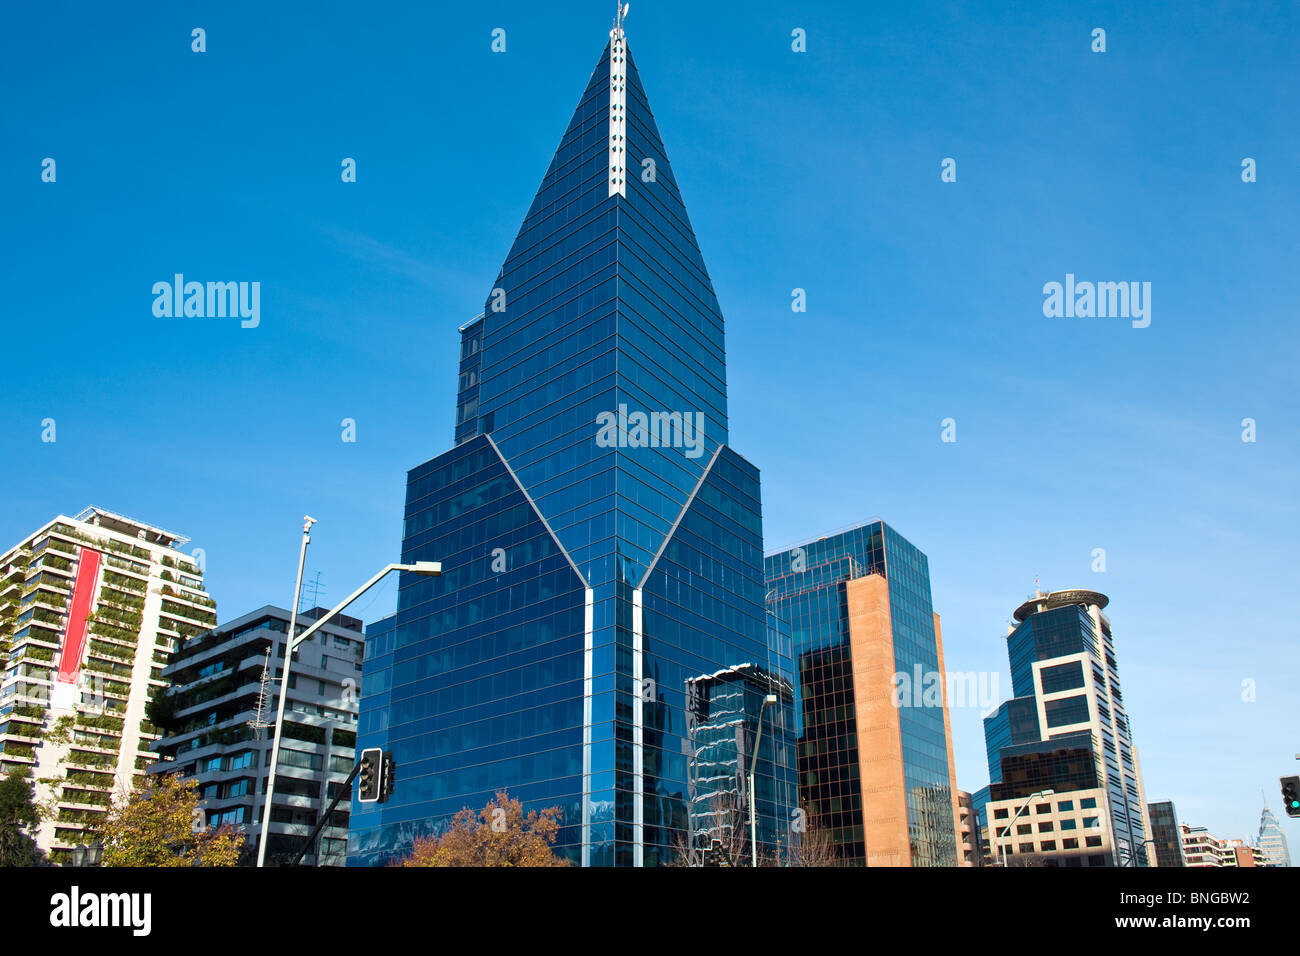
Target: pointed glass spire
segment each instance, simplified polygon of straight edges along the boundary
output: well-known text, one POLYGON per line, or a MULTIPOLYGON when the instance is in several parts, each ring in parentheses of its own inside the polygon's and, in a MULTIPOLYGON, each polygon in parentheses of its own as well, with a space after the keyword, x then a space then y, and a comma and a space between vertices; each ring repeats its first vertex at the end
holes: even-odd
POLYGON ((480 350, 475 371, 477 429, 467 423, 463 394, 458 441, 479 431, 491 433, 507 461, 579 566, 616 555, 608 572, 635 581, 658 550, 718 446, 728 441, 722 316, 646 94, 621 27, 616 25, 588 82, 486 302, 482 324, 473 329, 480 350), (611 415, 620 427, 613 443, 599 441, 598 422, 611 415))

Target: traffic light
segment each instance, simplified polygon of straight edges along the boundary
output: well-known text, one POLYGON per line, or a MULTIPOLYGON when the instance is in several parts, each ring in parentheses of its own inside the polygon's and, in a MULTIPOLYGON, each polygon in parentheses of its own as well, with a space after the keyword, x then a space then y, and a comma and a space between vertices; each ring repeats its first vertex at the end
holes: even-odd
POLYGON ((396 765, 392 753, 388 751, 383 751, 380 782, 378 802, 382 803, 388 800, 395 788, 395 777, 396 765))
POLYGON ((1300 817, 1300 775, 1280 778, 1284 809, 1289 817, 1300 817))
POLYGON ((359 803, 382 802, 382 779, 384 760, 384 753, 381 748, 368 748, 362 752, 359 775, 359 803))

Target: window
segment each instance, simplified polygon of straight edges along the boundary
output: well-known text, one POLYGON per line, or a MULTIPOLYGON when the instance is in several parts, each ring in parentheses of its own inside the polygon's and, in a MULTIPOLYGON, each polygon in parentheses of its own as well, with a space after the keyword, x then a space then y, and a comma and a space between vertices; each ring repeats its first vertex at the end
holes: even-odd
POLYGON ((208 825, 214 827, 230 824, 231 825, 247 822, 247 807, 240 806, 229 810, 216 812, 208 814, 208 825))
POLYGON ((1054 824, 1050 821, 1039 822, 1038 828, 1040 833, 1043 832, 1052 832, 1054 829, 1054 824))
POLYGON ((1061 830, 1073 830, 1077 829, 1077 822, 1072 819, 1061 820, 1061 830))
POLYGON ((1034 853, 1034 844, 1031 842, 1027 843, 1019 843, 1019 852, 1024 853, 1034 853))
POLYGON ((1050 804, 1039 804, 1035 806, 1035 813, 1050 813, 1051 809, 1050 804))
POLYGON ((1087 836, 1085 839, 1086 846, 1091 847, 1102 847, 1102 838, 1099 836, 1087 836))
POLYGON ((1083 687, 1085 683, 1081 661, 1074 661, 1065 664, 1041 668, 1040 676, 1043 693, 1049 694, 1083 687))
POLYGON ((1063 840, 1062 845, 1063 849, 1069 850, 1074 849, 1078 849, 1079 844, 1077 838, 1071 838, 1063 840))
POLYGON ((1009 813, 1008 809, 1004 808, 999 808, 994 810, 994 819, 1005 819, 1008 817, 1009 813))
POLYGON ((1100 826, 1098 817, 1096 816, 1084 817, 1083 824, 1085 828, 1096 828, 1100 826))
POLYGON ((228 769, 235 770, 253 767, 257 767, 257 752, 250 750, 230 756, 228 769))
POLYGON ((1028 824, 1021 824, 1017 826, 1017 835, 1023 835, 1032 833, 1032 825, 1028 824))
POLYGON ((1041 843, 1041 850, 1045 852, 1055 851, 1056 847, 1056 843, 1052 840, 1048 840, 1041 843))
POLYGON ((347 756, 331 755, 329 759, 330 763, 329 767, 330 772, 347 774, 351 772, 355 764, 354 758, 347 756))
POLYGON ((1044 709, 1048 728, 1086 722, 1090 719, 1086 694, 1044 702, 1044 709))
POLYGON ((1085 798, 1080 801, 1080 809, 1095 809, 1097 805, 1096 802, 1096 798, 1085 798))
POLYGON ((1072 811, 1074 808, 1073 800, 1067 800, 1058 802, 1058 811, 1061 812, 1072 811))

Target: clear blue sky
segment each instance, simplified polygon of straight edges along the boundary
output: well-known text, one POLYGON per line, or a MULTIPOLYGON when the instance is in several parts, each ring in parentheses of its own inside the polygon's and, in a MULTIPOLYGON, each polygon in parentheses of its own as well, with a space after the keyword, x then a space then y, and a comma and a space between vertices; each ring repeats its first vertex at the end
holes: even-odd
MULTIPOLYGON (((627 31, 728 322, 731 427, 735 447, 763 470, 766 535, 772 547, 879 514, 928 553, 950 670, 996 672, 1006 697, 1005 621, 1032 588, 1092 587, 1110 594, 1120 670, 1150 800, 1173 798, 1183 819, 1226 836, 1254 836, 1263 789, 1277 812, 1276 777, 1300 767, 1296 594, 1297 378, 1297 11, 1292 4, 962 4, 636 3, 627 31), (1045 319, 1041 286, 1070 272, 1082 279, 1152 282, 1152 326, 1137 331, 1122 319, 1045 319), (958 160, 958 183, 940 183, 942 158, 958 160), (790 312, 792 288, 807 289, 808 313, 790 312), (1107 29, 1107 53, 1090 52, 1092 28, 1107 29), (1242 158, 1258 161, 1258 183, 1241 182, 1242 158), (808 53, 790 52, 793 28, 807 30, 808 53), (956 419, 957 443, 940 442, 940 421, 956 419), (1257 419, 1258 442, 1240 441, 1244 417, 1257 419), (1106 573, 1091 572, 1093 548, 1106 549, 1106 573)), ((605 41, 613 3, 249 4, 13 6, 0 45, 6 111, 0 160, 5 318, 0 543, 11 543, 54 515, 93 503, 187 533, 207 553, 208 583, 224 618, 290 599, 301 514, 320 519, 307 564, 336 600, 398 553, 405 470, 451 446, 458 325, 478 312, 605 41), (261 327, 246 331, 231 319, 154 319, 150 286, 178 271, 192 279, 261 281, 261 327), (358 160, 358 183, 340 183, 342 157, 358 160), (208 53, 191 53, 191 28, 206 28, 208 53), (42 158, 57 160, 57 183, 40 182, 42 158), (489 51, 494 27, 506 29, 507 53, 489 51), (341 442, 341 419, 356 419, 357 443, 341 442), (45 417, 57 420, 57 442, 39 441, 45 417)), ((988 780, 979 711, 954 711, 959 784, 972 791, 988 780)), ((368 621, 393 607, 393 582, 360 605, 368 621)), ((1283 823, 1296 852, 1300 827, 1283 823)))

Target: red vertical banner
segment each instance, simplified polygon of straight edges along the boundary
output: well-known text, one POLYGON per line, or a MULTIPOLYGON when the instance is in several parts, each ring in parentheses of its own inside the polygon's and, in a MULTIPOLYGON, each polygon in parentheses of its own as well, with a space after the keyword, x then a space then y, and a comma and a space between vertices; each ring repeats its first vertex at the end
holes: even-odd
POLYGON ((101 552, 83 547, 72 592, 68 622, 58 668, 58 681, 65 683, 75 683, 78 679, 87 639, 87 619, 94 601, 101 558, 101 552))

